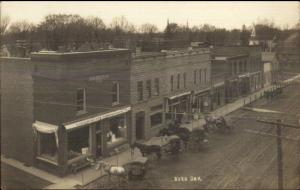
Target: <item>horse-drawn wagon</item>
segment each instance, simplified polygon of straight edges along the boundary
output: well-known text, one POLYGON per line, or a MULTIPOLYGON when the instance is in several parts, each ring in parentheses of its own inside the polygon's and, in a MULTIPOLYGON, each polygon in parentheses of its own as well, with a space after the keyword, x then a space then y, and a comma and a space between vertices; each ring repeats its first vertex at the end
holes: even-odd
POLYGON ((143 179, 146 173, 148 164, 148 158, 146 157, 138 157, 128 163, 124 165, 124 167, 127 171, 128 175, 128 179, 131 180, 139 180, 143 179))

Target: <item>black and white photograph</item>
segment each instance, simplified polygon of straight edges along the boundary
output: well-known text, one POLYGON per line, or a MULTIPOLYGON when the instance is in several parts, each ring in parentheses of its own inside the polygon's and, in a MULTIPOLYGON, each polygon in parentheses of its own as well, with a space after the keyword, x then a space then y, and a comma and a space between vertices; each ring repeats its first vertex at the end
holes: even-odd
POLYGON ((205 189, 237 189, 241 190, 260 189, 280 190, 291 189, 300 189, 300 1, 0 1, 0 63, 1 163, 1 189, 205 189))

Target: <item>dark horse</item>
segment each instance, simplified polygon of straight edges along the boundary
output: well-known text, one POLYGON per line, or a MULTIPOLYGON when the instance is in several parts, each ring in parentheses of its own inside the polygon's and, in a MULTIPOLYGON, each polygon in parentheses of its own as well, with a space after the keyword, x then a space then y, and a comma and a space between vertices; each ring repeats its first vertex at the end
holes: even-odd
POLYGON ((143 156, 146 156, 151 154, 154 153, 156 154, 158 159, 162 158, 161 157, 161 147, 158 145, 148 145, 135 142, 133 145, 133 147, 137 147, 139 149, 143 156))

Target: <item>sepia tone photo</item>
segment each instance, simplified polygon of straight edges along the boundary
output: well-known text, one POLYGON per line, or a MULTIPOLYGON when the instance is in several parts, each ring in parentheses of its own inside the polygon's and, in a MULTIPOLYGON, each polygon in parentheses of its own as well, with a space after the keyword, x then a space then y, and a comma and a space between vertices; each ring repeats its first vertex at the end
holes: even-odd
POLYGON ((121 2, 103 1, 48 1, 42 2, 0 1, 0 66, 1 86, 0 90, 1 120, 1 189, 293 189, 300 189, 300 1, 258 1, 254 2, 188 1, 125 1, 121 2))

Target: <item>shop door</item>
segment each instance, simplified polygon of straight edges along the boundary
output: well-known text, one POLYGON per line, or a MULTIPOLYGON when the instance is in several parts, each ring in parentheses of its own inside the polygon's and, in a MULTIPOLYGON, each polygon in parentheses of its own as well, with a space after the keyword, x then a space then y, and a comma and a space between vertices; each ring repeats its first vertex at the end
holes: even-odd
POLYGON ((142 139, 144 138, 144 134, 145 122, 145 112, 140 112, 136 114, 136 138, 137 140, 142 139))
POLYGON ((96 156, 98 157, 102 155, 102 132, 97 132, 96 135, 96 156))

